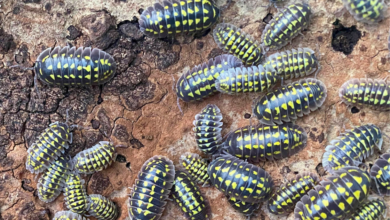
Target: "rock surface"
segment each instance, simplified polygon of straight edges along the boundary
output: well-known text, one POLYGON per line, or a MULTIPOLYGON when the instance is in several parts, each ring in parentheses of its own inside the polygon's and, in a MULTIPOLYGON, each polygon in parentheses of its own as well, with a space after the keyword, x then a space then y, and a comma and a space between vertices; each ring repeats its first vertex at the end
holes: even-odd
MULTIPOLYGON (((176 104, 176 95, 172 90, 172 75, 176 79, 190 68, 222 53, 210 34, 182 45, 144 37, 137 27, 137 20, 140 12, 153 4, 154 0, 93 0, 0 0, 0 208, 0 219, 51 219, 55 212, 65 209, 62 195, 50 204, 43 203, 37 197, 35 176, 25 170, 26 150, 38 134, 52 122, 65 120, 67 108, 70 111, 70 122, 90 128, 74 131, 74 142, 69 153, 73 156, 80 151, 90 147, 109 136, 115 143, 130 147, 117 149, 119 156, 116 162, 106 170, 85 177, 88 194, 99 193, 113 200, 120 209, 120 220, 127 217, 127 195, 144 161, 156 154, 170 157, 176 165, 181 154, 188 152, 198 152, 192 130, 192 122, 196 114, 209 103, 218 104, 224 116, 224 133, 249 124, 244 114, 251 114, 251 103, 259 94, 249 94, 238 96, 216 95, 201 102, 187 104, 180 102, 184 115, 180 113, 176 104), (34 89, 34 72, 15 68, 11 69, 5 67, 17 64, 30 68, 41 51, 47 47, 70 45, 99 47, 114 56, 118 67, 117 75, 107 86, 84 89, 71 88, 65 89, 45 86, 39 83, 40 99, 34 89)), ((308 172, 323 172, 319 166, 326 144, 346 129, 372 122, 380 127, 385 134, 390 135, 389 112, 377 112, 363 108, 357 112, 340 103, 337 90, 348 79, 358 77, 386 78, 390 69, 387 46, 389 18, 376 25, 366 25, 356 22, 349 13, 340 13, 343 6, 340 0, 317 0, 308 2, 313 6, 314 16, 308 29, 284 49, 303 47, 320 48, 322 70, 317 77, 327 85, 328 97, 321 109, 297 120, 297 124, 305 128, 309 135, 308 146, 301 152, 288 159, 258 164, 271 174, 277 186, 299 173, 308 172), (352 31, 357 37, 356 29, 362 34, 351 49, 348 41, 342 33, 332 33, 333 29, 346 30, 334 25, 337 18, 344 27, 356 26, 352 31), (347 46, 346 53, 333 50, 332 45, 347 46), (337 36, 337 42, 332 42, 332 36, 337 36)), ((235 0, 223 14, 223 20, 236 25, 259 39, 269 17, 276 14, 276 9, 263 7, 269 3, 265 0, 235 0)), ((224 196, 214 188, 202 188, 202 192, 210 200, 214 220, 246 218, 230 208, 224 196)), ((173 203, 169 202, 162 219, 185 219, 173 203)), ((253 219, 283 219, 260 212, 253 219)), ((381 154, 377 150, 375 155, 366 160, 366 164, 371 164, 381 154)), ((382 153, 389 149, 389 140, 385 138, 382 153)), ((221 6, 227 2, 218 0, 217 4, 221 6)), ((293 219, 291 214, 287 219, 293 219)))

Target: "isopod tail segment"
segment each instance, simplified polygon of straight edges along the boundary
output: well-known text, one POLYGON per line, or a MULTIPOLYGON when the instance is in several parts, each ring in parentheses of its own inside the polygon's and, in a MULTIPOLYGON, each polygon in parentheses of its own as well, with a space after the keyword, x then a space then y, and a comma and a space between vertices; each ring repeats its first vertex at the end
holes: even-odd
MULTIPOLYGON (((183 111, 180 105, 180 100, 178 95, 177 97, 177 104, 178 108, 181 113, 182 117, 184 115, 183 111)), ((172 86, 172 90, 175 95, 176 92, 175 88, 176 82, 176 81, 172 73, 172 78, 173 82, 172 86)))

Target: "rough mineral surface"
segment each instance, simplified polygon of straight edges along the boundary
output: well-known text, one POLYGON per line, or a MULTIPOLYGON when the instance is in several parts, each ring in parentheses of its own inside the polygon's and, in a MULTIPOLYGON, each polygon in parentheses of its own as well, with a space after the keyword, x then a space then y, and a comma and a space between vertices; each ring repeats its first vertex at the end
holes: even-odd
MULTIPOLYGON (((50 204, 42 203, 37 197, 35 176, 25 170, 26 151, 38 134, 52 122, 65 120, 65 111, 69 109, 71 123, 88 127, 83 130, 76 130, 69 153, 73 156, 80 151, 110 137, 115 144, 126 145, 130 148, 117 148, 119 155, 117 162, 104 171, 83 177, 86 181, 88 194, 98 193, 111 199, 119 206, 121 220, 127 217, 126 200, 129 192, 128 187, 132 186, 140 168, 147 159, 158 154, 167 156, 177 163, 181 154, 188 152, 200 153, 196 146, 192 130, 192 122, 196 114, 209 103, 218 105, 224 116, 224 127, 223 134, 250 123, 244 116, 251 113, 251 103, 259 94, 251 94, 236 96, 216 95, 201 102, 187 104, 180 102, 184 115, 180 113, 176 104, 176 94, 172 91, 173 75, 175 79, 195 65, 221 54, 210 34, 200 39, 188 39, 180 38, 174 43, 144 37, 138 28, 137 19, 142 11, 155 2, 151 0, 0 0, 0 200, 0 219, 51 219, 55 212, 65 209, 62 195, 50 204), (43 49, 59 45, 67 45, 98 47, 113 55, 116 60, 118 68, 116 77, 104 87, 62 89, 38 84, 41 100, 34 89, 33 72, 29 70, 11 69, 5 67, 17 64, 26 67, 32 67, 36 58, 43 49)), ((389 18, 376 25, 366 25, 356 22, 350 14, 342 11, 343 6, 340 0, 310 0, 314 14, 310 27, 284 48, 309 47, 315 49, 318 44, 322 69, 318 76, 327 86, 328 98, 321 109, 295 122, 305 128, 309 137, 307 148, 290 158, 279 161, 258 164, 271 174, 277 186, 298 174, 306 171, 324 173, 319 165, 326 145, 346 129, 372 122, 380 127, 385 134, 390 135, 389 112, 376 112, 365 108, 352 110, 339 102, 338 89, 347 80, 354 77, 386 78, 390 69, 387 46, 389 18), (335 37, 333 44, 338 51, 332 48, 332 37, 335 37)), ((259 39, 266 24, 277 9, 262 7, 268 5, 268 0, 235 0, 223 14, 224 21, 232 23, 259 39)), ((234 211, 222 194, 214 188, 201 188, 210 202, 214 219, 246 219, 242 215, 234 211)), ((162 219, 184 219, 183 215, 173 203, 169 202, 162 219)), ((282 219, 267 214, 260 210, 254 219, 282 219)), ((374 155, 365 161, 368 166, 380 155, 377 150, 374 155)), ((385 138, 382 153, 389 149, 389 140, 385 138)), ((225 1, 216 0, 219 6, 225 5, 225 1)))

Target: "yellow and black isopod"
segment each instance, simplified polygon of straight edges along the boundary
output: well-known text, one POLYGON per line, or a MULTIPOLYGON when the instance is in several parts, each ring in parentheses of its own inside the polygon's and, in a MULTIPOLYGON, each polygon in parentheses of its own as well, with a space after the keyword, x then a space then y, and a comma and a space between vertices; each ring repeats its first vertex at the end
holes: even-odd
POLYGON ((220 92, 230 94, 236 94, 250 92, 263 92, 268 90, 272 88, 277 82, 280 78, 278 74, 272 66, 268 66, 258 65, 259 66, 243 67, 231 68, 221 73, 215 83, 216 89, 220 92))
POLYGON ((196 183, 201 184, 204 186, 209 186, 210 184, 209 177, 207 173, 208 162, 204 159, 199 156, 198 154, 188 152, 180 156, 179 163, 184 169, 192 178, 196 183))
POLYGON ((202 109, 200 113, 195 116, 195 120, 193 122, 194 126, 193 130, 195 133, 195 138, 198 146, 200 150, 207 154, 213 154, 218 153, 220 149, 222 144, 222 137, 221 132, 223 123, 222 121, 223 117, 220 110, 217 106, 212 104, 208 104, 207 106, 202 109))
POLYGON ((201 193, 198 187, 188 174, 182 171, 176 171, 176 174, 172 191, 172 196, 175 203, 179 205, 181 210, 185 215, 188 220, 209 220, 211 217, 210 211, 210 207, 201 193))
POLYGON ((370 175, 373 182, 372 187, 373 191, 378 194, 382 196, 389 196, 390 194, 390 153, 386 153, 381 155, 379 159, 376 160, 374 164, 370 170, 370 175))
POLYGON ((306 147, 307 139, 307 134, 305 130, 298 125, 286 124, 275 126, 269 126, 260 124, 256 126, 248 126, 240 128, 228 134, 223 146, 224 151, 238 158, 252 162, 257 163, 260 161, 275 160, 289 157, 297 153, 306 147))
POLYGON ((261 39, 262 46, 263 46, 272 50, 277 50, 283 47, 298 35, 302 31, 309 25, 312 13, 311 8, 308 4, 304 3, 297 3, 288 6, 288 7, 280 11, 269 23, 265 28, 262 34, 261 39))
POLYGON ((346 219, 345 217, 351 214, 366 200, 369 190, 371 182, 368 173, 359 169, 358 167, 345 167, 335 172, 334 176, 329 177, 325 180, 321 181, 319 185, 315 186, 315 188, 309 191, 307 195, 304 195, 295 207, 294 212, 295 219, 303 220, 314 219, 346 219))
POLYGON ((253 203, 259 203, 268 199, 272 191, 273 183, 271 176, 264 170, 245 161, 227 154, 223 154, 222 156, 212 161, 208 167, 208 175, 209 173, 211 184, 227 196, 233 197, 244 202, 253 203))
POLYGON ((164 210, 172 188, 175 177, 175 168, 171 160, 163 156, 154 156, 144 163, 132 188, 128 202, 128 210, 130 219, 152 219, 159 220, 164 210))
POLYGON ((258 65, 261 61, 264 56, 263 50, 258 42, 254 40, 252 36, 244 32, 239 28, 231 24, 223 23, 217 25, 214 30, 213 35, 214 39, 218 46, 226 52, 233 54, 241 60, 246 65, 258 65))
POLYGON ((255 211, 259 209, 260 205, 260 203, 250 203, 244 202, 239 200, 234 197, 229 197, 228 200, 229 204, 237 211, 243 214, 247 217, 247 220, 250 220, 250 218, 254 213, 255 211))
POLYGON ((371 24, 379 22, 385 18, 385 14, 387 10, 387 6, 384 0, 366 1, 368 0, 342 0, 343 3, 346 8, 350 13, 357 21, 369 24, 371 24))
POLYGON ((201 35, 209 30, 218 20, 220 15, 220 11, 217 7, 213 0, 167 0, 162 3, 155 3, 153 7, 148 7, 141 15, 139 21, 140 30, 147 36, 157 38, 167 38, 165 37, 173 38, 179 34, 197 34, 201 35))
POLYGON ((200 65, 196 66, 191 70, 181 76, 177 82, 176 89, 177 97, 186 102, 201 100, 214 93, 217 92, 215 85, 215 82, 222 73, 226 71, 230 68, 238 67, 242 66, 242 62, 237 58, 232 55, 220 55, 200 65))
POLYGON ((117 219, 119 213, 117 207, 114 202, 103 196, 98 194, 93 194, 88 196, 88 214, 93 217, 94 217, 99 220, 113 220, 117 219))
POLYGON ((37 138, 35 142, 28 148, 27 152, 26 169, 32 173, 39 173, 50 167, 53 162, 58 159, 59 156, 63 155, 64 151, 69 148, 69 143, 72 143, 72 138, 73 136, 70 130, 70 125, 69 127, 66 123, 57 122, 50 124, 48 128, 43 131, 37 138))
POLYGON ((380 151, 382 145, 383 139, 381 130, 376 126, 372 124, 368 124, 366 125, 360 126, 348 131, 330 142, 330 144, 325 148, 325 152, 322 159, 322 164, 325 170, 331 173, 345 166, 356 166, 361 165, 362 161, 374 153, 374 148, 376 145, 380 151))
POLYGON ((61 212, 56 212, 53 218, 53 220, 87 220, 86 218, 81 215, 74 213, 70 211, 59 211, 61 212))
POLYGON ((43 51, 38 57, 35 63, 34 67, 36 79, 38 78, 46 84, 56 86, 84 86, 101 85, 106 83, 114 77, 116 70, 116 65, 115 61, 111 55, 97 48, 92 49, 89 47, 79 47, 79 48, 66 46, 62 48, 58 46, 53 49, 49 48, 43 51))
POLYGON ((265 59, 262 66, 268 66, 272 67, 272 70, 277 72, 280 77, 285 80, 303 77, 313 74, 317 75, 321 68, 321 66, 318 60, 315 55, 315 53, 312 49, 308 48, 299 48, 297 49, 287 50, 280 52, 275 53, 265 59))
POLYGON ((374 199, 374 200, 366 202, 355 210, 353 214, 347 219, 345 220, 366 220, 364 219, 377 220, 384 219, 386 215, 386 205, 384 201, 380 199, 374 199))
POLYGON ((358 107, 363 106, 368 107, 374 110, 386 111, 390 110, 390 101, 389 97, 390 93, 390 83, 388 83, 383 80, 373 80, 369 78, 363 78, 359 79, 355 78, 349 80, 343 84, 340 88, 339 95, 343 102, 350 106, 356 106, 358 107))
POLYGON ((279 215, 289 215, 294 209, 297 202, 312 189, 318 184, 319 180, 318 176, 314 174, 310 173, 306 173, 302 175, 297 175, 296 178, 291 179, 288 183, 280 187, 271 197, 268 201, 268 206, 267 204, 268 209, 272 214, 279 215))
POLYGON ((80 152, 73 158, 74 166, 74 170, 79 173, 86 174, 91 174, 102 170, 110 166, 116 157, 115 146, 111 142, 105 141, 101 141, 95 145, 91 148, 84 150, 80 152))
POLYGON ((278 124, 282 124, 282 122, 288 122, 299 117, 303 117, 303 115, 307 115, 312 111, 317 110, 325 101, 327 94, 326 88, 323 82, 313 78, 306 79, 302 79, 297 82, 292 83, 277 89, 256 100, 253 107, 253 114, 259 119, 261 123, 269 125, 278 124))
POLYGON ((79 214, 83 214, 87 211, 88 207, 88 196, 85 187, 85 182, 77 173, 73 173, 68 176, 68 177, 66 181, 66 185, 64 188, 64 200, 67 208, 71 211, 79 214))
POLYGON ((66 180, 71 172, 72 170, 72 164, 69 160, 62 156, 55 160, 52 164, 44 174, 39 178, 37 186, 38 196, 41 201, 48 203, 54 201, 61 193, 66 184, 66 180))

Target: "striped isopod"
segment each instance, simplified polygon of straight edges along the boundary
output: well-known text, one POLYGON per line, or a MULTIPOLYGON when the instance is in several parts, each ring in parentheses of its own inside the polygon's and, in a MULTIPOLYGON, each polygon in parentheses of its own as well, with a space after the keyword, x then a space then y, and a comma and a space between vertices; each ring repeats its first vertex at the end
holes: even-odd
POLYGON ((87 210, 88 206, 88 196, 84 185, 85 181, 76 173, 71 173, 68 177, 66 181, 66 185, 64 189, 64 200, 67 207, 67 208, 73 212, 80 214, 84 214, 87 210))
POLYGON ((119 213, 117 207, 114 202, 113 202, 107 198, 99 194, 93 194, 88 196, 88 212, 90 216, 94 217, 99 220, 113 220, 117 219, 119 213))
POLYGON ((389 97, 390 91, 390 83, 388 83, 383 80, 374 80, 367 78, 363 78, 359 79, 355 78, 349 80, 342 85, 339 91, 339 95, 343 102, 351 106, 365 106, 371 108, 375 110, 384 110, 382 111, 390 110, 390 101, 389 97))
POLYGON ((382 145, 383 139, 381 131, 377 126, 370 124, 356 127, 350 131, 348 131, 330 142, 330 144, 325 148, 325 152, 322 159, 322 164, 325 170, 331 173, 345 166, 356 166, 361 165, 362 161, 374 153, 374 146, 377 146, 380 150, 382 145))
POLYGON ((248 126, 240 128, 230 133, 227 137, 223 145, 223 149, 228 153, 238 158, 257 163, 258 161, 275 160, 289 157, 297 153, 301 150, 306 147, 307 139, 307 134, 305 130, 297 125, 287 124, 273 126, 263 125, 261 124, 257 126, 248 126))
POLYGON ((268 66, 272 67, 272 71, 276 71, 279 76, 285 80, 303 77, 313 74, 315 71, 315 76, 320 71, 321 67, 319 62, 315 55, 315 53, 312 49, 308 48, 297 48, 299 49, 286 50, 279 53, 275 53, 268 57, 266 59, 263 63, 263 66, 268 66))
POLYGON ((84 174, 91 174, 102 170, 108 167, 114 160, 116 156, 115 150, 115 146, 111 142, 105 141, 101 141, 95 145, 91 148, 84 150, 80 152, 73 158, 74 164, 74 168, 76 172, 84 174))
POLYGON ((41 201, 48 203, 54 201, 61 193, 63 189, 66 184, 66 180, 72 169, 72 165, 70 161, 62 156, 52 163, 52 164, 44 174, 39 178, 37 186, 38 196, 41 201))
POLYGON ((49 48, 43 51, 38 57, 34 67, 36 75, 41 81, 48 85, 65 86, 80 86, 101 85, 106 83, 114 77, 116 70, 116 65, 115 61, 111 55, 97 48, 92 49, 89 47, 79 47, 76 51, 76 47, 69 48, 68 46, 62 48, 58 46, 53 49, 49 48))
POLYGON ((232 68, 220 74, 219 78, 215 82, 216 89, 220 92, 230 94, 235 94, 249 92, 263 92, 268 90, 272 88, 276 84, 279 79, 278 75, 271 66, 266 66, 258 65, 260 66, 242 67, 232 68))
POLYGON ((335 172, 335 175, 328 178, 320 182, 320 185, 315 186, 315 188, 309 191, 307 195, 304 195, 295 207, 294 211, 295 219, 305 220, 310 219, 346 219, 342 217, 350 214, 358 208, 367 197, 370 185, 370 178, 367 172, 361 170, 357 167, 345 167, 335 172))
POLYGON ((372 187, 373 191, 378 194, 382 196, 389 196, 390 194, 390 153, 386 153, 381 155, 379 159, 376 160, 374 164, 370 170, 370 175, 373 182, 372 187))
POLYGON ((378 220, 383 219, 386 215, 386 205, 384 201, 380 199, 376 199, 365 203, 356 209, 354 212, 347 220, 363 220, 367 219, 372 220, 378 220))
POLYGON ((53 218, 53 220, 89 220, 81 215, 74 213, 70 211, 59 211, 61 212, 56 212, 53 218))
POLYGON ((201 151, 207 154, 212 154, 217 153, 220 149, 222 143, 222 139, 221 132, 223 123, 222 121, 223 117, 220 110, 217 106, 212 104, 208 104, 205 108, 202 109, 200 113, 195 116, 195 120, 193 122, 194 126, 193 130, 195 133, 195 137, 197 144, 201 151))
POLYGON ((184 169, 191 177, 196 183, 206 186, 210 185, 209 177, 207 173, 208 162, 204 159, 199 156, 198 154, 188 152, 180 156, 179 163, 184 169))
POLYGON ((31 145, 27 151, 26 169, 32 173, 39 173, 50 167, 51 164, 60 156, 64 153, 65 149, 68 149, 69 147, 68 143, 72 143, 72 138, 73 136, 68 125, 65 123, 57 122, 50 124, 48 128, 43 131, 38 137, 36 141, 31 145))
POLYGON ((222 155, 222 156, 212 161, 208 167, 208 174, 209 174, 211 183, 219 190, 227 196, 233 197, 244 202, 255 203, 259 203, 268 199, 272 191, 273 182, 271 176, 265 171, 259 167, 250 164, 245 161, 230 155, 222 155))
POLYGON ((247 217, 247 220, 251 219, 250 218, 259 207, 260 205, 260 203, 250 203, 244 202, 239 200, 234 197, 229 197, 228 200, 229 204, 237 211, 243 214, 247 217))
POLYGON ((175 176, 175 168, 171 160, 163 156, 154 156, 144 163, 131 191, 128 203, 128 209, 129 215, 131 220, 140 219, 150 219, 159 220, 164 210, 174 182, 175 176))
POLYGON ((198 187, 188 174, 182 171, 176 171, 176 174, 174 182, 174 186, 172 190, 172 195, 174 202, 180 206, 180 208, 185 215, 187 220, 206 220, 210 219, 210 208, 204 197, 202 195, 198 187))
POLYGON ((213 33, 213 37, 219 48, 223 49, 226 52, 233 54, 241 60, 246 65, 258 65, 262 59, 264 55, 259 43, 253 39, 253 37, 248 34, 244 32, 239 28, 231 24, 225 23, 221 23, 216 26, 213 33))
POLYGON ((143 11, 140 17, 139 22, 140 29, 146 36, 158 38, 174 37, 178 34, 202 34, 208 31, 218 20, 220 15, 220 11, 212 0, 166 0, 161 3, 155 3, 154 6, 150 7, 143 11))
POLYGON ((304 3, 298 3, 290 5, 286 8, 278 12, 278 13, 268 24, 265 28, 263 32, 261 37, 262 41, 262 45, 272 50, 277 50, 283 47, 298 35, 302 31, 309 25, 311 16, 311 8, 308 4, 304 3))
POLYGON ((237 58, 232 55, 220 55, 200 65, 196 66, 191 70, 181 76, 177 82, 176 89, 177 97, 186 102, 200 100, 216 92, 215 84, 215 80, 224 72, 230 68, 242 66, 242 62, 237 58))
POLYGON ((387 6, 384 0, 377 0, 373 1, 363 0, 342 0, 343 3, 346 8, 350 13, 357 21, 369 24, 377 23, 384 19, 385 18, 385 14, 387 10, 387 6))
POLYGON ((280 124, 283 122, 288 122, 299 117, 303 117, 304 114, 309 115, 310 111, 314 111, 321 107, 325 100, 327 95, 327 91, 325 85, 321 81, 311 78, 306 79, 302 79, 275 90, 258 99, 255 103, 253 109, 253 114, 259 119, 261 123, 270 125, 275 124, 280 124))
POLYGON ((318 185, 319 179, 317 175, 310 173, 306 173, 302 175, 297 175, 296 178, 292 179, 286 184, 280 187, 271 197, 268 201, 268 210, 272 213, 276 215, 289 215, 294 209, 296 204, 303 196, 307 194, 309 190, 314 189, 315 185, 318 185))

